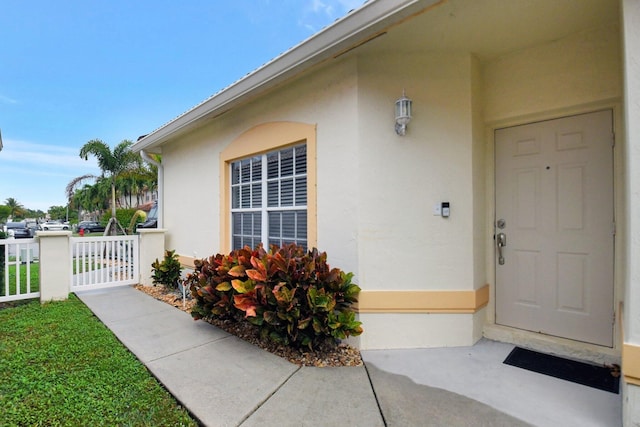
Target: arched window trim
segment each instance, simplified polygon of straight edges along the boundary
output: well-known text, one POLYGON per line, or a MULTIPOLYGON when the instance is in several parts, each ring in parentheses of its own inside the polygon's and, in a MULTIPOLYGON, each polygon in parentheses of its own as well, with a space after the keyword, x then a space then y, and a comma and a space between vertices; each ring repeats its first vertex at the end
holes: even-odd
POLYGON ((282 149, 291 146, 305 144, 307 152, 307 244, 309 248, 317 246, 316 174, 316 125, 294 122, 270 122, 255 126, 240 135, 229 144, 221 153, 220 157, 221 185, 220 192, 222 199, 220 205, 220 216, 221 220, 220 231, 220 248, 223 253, 229 253, 231 246, 231 175, 230 166, 233 161, 282 149))

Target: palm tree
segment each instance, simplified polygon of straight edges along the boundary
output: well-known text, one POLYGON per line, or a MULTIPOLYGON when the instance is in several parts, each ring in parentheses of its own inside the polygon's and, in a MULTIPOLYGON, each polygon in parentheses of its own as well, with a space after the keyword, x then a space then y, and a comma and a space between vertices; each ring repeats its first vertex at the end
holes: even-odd
POLYGON ((139 158, 139 162, 136 167, 126 171, 119 175, 116 181, 116 192, 120 206, 128 208, 133 208, 141 204, 141 197, 147 189, 154 190, 157 186, 157 166, 146 164, 139 158))
POLYGON ((125 174, 119 177, 116 181, 116 188, 119 195, 120 204, 124 207, 129 208, 133 208, 132 197, 137 189, 138 183, 136 170, 125 174))
POLYGON ((91 212, 91 219, 94 220, 93 213, 94 211, 102 208, 105 202, 97 197, 97 185, 99 184, 93 185, 85 184, 82 188, 75 190, 72 196, 72 204, 78 211, 78 217, 81 218, 82 211, 91 212))
MULTIPOLYGON (((137 197, 138 205, 140 204, 146 191, 152 192, 157 190, 158 186, 158 167, 151 163, 146 163, 144 167, 140 172, 139 181, 140 186, 139 187, 136 195, 137 197)), ((149 154, 155 160, 159 163, 161 162, 161 155, 149 154)))
MULTIPOLYGON (((100 140, 96 139, 89 141, 81 147, 79 156, 87 161, 90 155, 94 156, 97 160, 102 173, 101 177, 109 181, 111 189, 111 218, 107 226, 107 230, 106 234, 114 232, 117 226, 122 230, 122 226, 116 221, 116 180, 118 176, 129 170, 134 169, 139 165, 139 156, 131 151, 130 148, 133 143, 128 140, 124 140, 114 147, 113 152, 107 144, 100 140)), ((70 201, 73 196, 76 186, 80 183, 88 179, 99 179, 94 175, 85 175, 76 178, 69 183, 66 189, 67 197, 70 201)))
POLYGON ((15 199, 10 197, 6 199, 5 204, 10 209, 9 216, 13 218, 13 217, 21 215, 24 213, 24 206, 15 199))
POLYGON ((99 177, 94 185, 85 184, 82 188, 75 190, 72 196, 73 205, 79 210, 79 218, 81 215, 81 211, 83 210, 91 213, 91 219, 96 220, 96 212, 101 212, 108 207, 108 203, 110 186, 107 180, 99 177))

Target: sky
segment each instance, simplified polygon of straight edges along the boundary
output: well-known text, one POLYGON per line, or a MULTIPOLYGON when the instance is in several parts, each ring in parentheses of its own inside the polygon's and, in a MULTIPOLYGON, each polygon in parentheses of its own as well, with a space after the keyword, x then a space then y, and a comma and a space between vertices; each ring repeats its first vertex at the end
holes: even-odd
POLYGON ((50 206, 66 206, 65 187, 73 178, 87 174, 101 174, 94 159, 84 160, 79 157, 80 148, 89 140, 100 139, 112 147, 124 140, 134 140, 166 123, 363 4, 364 0, 137 0, 3 0, 0 6, 0 130, 4 147, 0 154, 0 205, 12 196, 26 208, 47 211, 50 206))

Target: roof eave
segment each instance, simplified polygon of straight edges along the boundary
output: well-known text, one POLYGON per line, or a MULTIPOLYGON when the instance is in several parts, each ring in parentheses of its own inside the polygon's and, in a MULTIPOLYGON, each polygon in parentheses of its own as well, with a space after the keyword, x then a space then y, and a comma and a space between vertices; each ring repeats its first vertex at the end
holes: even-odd
POLYGON ((218 116, 251 96, 256 96, 284 81, 348 50, 376 36, 391 26, 446 0, 372 0, 264 65, 214 95, 136 142, 131 148, 135 151, 151 149, 197 126, 202 119, 218 116))

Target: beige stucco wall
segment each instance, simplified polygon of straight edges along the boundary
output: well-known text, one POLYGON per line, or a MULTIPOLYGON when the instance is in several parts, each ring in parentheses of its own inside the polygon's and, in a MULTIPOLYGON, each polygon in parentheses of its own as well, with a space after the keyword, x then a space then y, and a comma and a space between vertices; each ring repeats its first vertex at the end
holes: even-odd
MULTIPOLYGON (((165 221, 167 248, 186 256, 204 257, 220 251, 220 154, 233 140, 253 127, 269 122, 290 121, 317 125, 317 248, 328 252, 330 265, 356 273, 356 281, 366 291, 474 291, 493 281, 492 130, 495 125, 511 124, 599 106, 621 97, 617 28, 612 27, 529 48, 482 64, 472 53, 417 52, 401 55, 393 52, 359 55, 356 50, 236 110, 209 121, 205 127, 163 147, 165 170, 165 221), (413 102, 413 119, 404 138, 394 134, 393 105, 404 89, 413 102), (451 218, 432 215, 434 205, 445 201, 451 202, 451 218)), ((485 318, 492 319, 492 304, 474 312, 425 313, 360 313, 366 331, 358 343, 364 348, 399 348, 473 344, 480 336, 485 318)))
MULTIPOLYGON (((414 101, 414 119, 409 126, 409 133, 394 146, 382 127, 363 128, 360 142, 370 144, 372 150, 361 157, 361 194, 360 271, 363 282, 371 289, 476 289, 486 283, 493 284, 493 128, 612 107, 618 123, 621 119, 618 107, 622 91, 618 27, 614 25, 574 35, 554 42, 532 47, 483 63, 468 54, 436 55, 417 55, 398 63, 385 56, 371 59, 370 80, 367 75, 366 61, 361 61, 360 74, 361 112, 363 117, 374 116, 381 100, 362 99, 362 95, 385 91, 393 98, 391 86, 404 86, 414 101), (432 205, 440 199, 452 202, 452 217, 446 220, 431 215, 432 205), (403 282, 394 269, 376 268, 400 257, 410 283, 394 287, 394 283, 403 282), (385 212, 373 212, 375 201, 394 205, 385 212), (362 188, 369 184, 384 192, 376 197, 362 188), (414 70, 403 75, 393 74, 394 68, 414 70), (397 224, 391 219, 400 215, 407 221, 397 224), (370 141, 375 135, 385 135, 376 141, 370 141), (388 174, 394 177, 394 182, 383 178, 388 174), (393 189, 405 187, 404 194, 393 189)), ((377 348, 384 343, 391 346, 465 345, 474 342, 480 335, 479 329, 485 316, 492 322, 494 309, 493 302, 479 315, 409 314, 393 314, 364 313, 360 315, 372 334, 361 338, 363 348, 377 348), (414 324, 413 333, 397 328, 401 324, 414 324), (460 324, 464 324, 468 334, 459 334, 460 324), (455 344, 445 335, 455 332, 455 344), (385 316, 393 316, 394 322, 384 322, 385 316)), ((625 202, 619 197, 616 208, 620 212, 625 202)), ((619 137, 620 150, 625 138, 619 137)), ((618 257, 617 264, 622 264, 624 257, 618 257)), ((618 170, 618 179, 624 175, 618 170)))
POLYGON ((312 74, 262 101, 255 102, 239 111, 225 114, 208 126, 175 143, 165 146, 165 197, 169 200, 182 200, 180 205, 169 203, 165 210, 168 247, 188 256, 206 256, 219 250, 219 215, 218 160, 220 151, 236 137, 253 126, 270 121, 294 121, 317 124, 317 190, 318 248, 328 251, 331 264, 356 273, 363 288, 382 290, 407 289, 473 289, 484 284, 474 279, 473 245, 474 225, 473 170, 471 76, 476 61, 468 54, 440 55, 415 55, 407 65, 407 58, 391 54, 372 58, 351 58, 312 74), (414 102, 414 118, 405 137, 396 136, 393 124, 393 108, 404 87, 414 102), (450 201, 452 214, 448 219, 432 215, 433 204, 450 201), (380 269, 381 265, 399 266, 410 280, 399 280, 395 268, 380 269), (398 77, 401 63, 411 72, 398 77), (184 209, 192 200, 202 209, 184 209))
POLYGON ((485 312, 481 310, 474 314, 419 314, 397 313, 375 314, 368 313, 359 315, 366 332, 359 337, 359 345, 361 349, 420 348, 469 346, 476 342, 481 336, 481 326, 485 312))
MULTIPOLYGON (((478 238, 476 211, 484 212, 483 200, 473 197, 474 175, 483 174, 476 163, 482 158, 474 149, 473 120, 481 118, 472 112, 472 91, 479 88, 479 67, 477 61, 469 54, 449 54, 402 56, 390 54, 376 57, 346 57, 236 111, 225 114, 205 127, 163 147, 165 174, 164 196, 168 202, 165 209, 166 247, 186 256, 204 257, 219 252, 220 152, 239 135, 259 124, 278 120, 317 124, 317 246, 328 253, 331 265, 354 272, 361 287, 368 290, 472 290, 485 284, 474 260, 474 235, 478 238), (404 87, 414 102, 414 118, 405 137, 395 135, 393 118, 394 104, 404 87), (432 214, 433 205, 444 201, 451 202, 451 217, 447 219, 432 214)), ((389 322, 388 314, 361 315, 368 330, 360 344, 366 348, 448 345, 467 345, 479 338, 478 314, 452 314, 433 316, 422 314, 396 314, 403 322, 389 322), (398 324, 422 325, 400 334, 398 324), (462 334, 450 334, 454 330, 465 330, 462 334), (437 336, 429 330, 442 331, 437 336)))
POLYGON ((485 95, 485 120, 490 123, 520 117, 527 118, 543 112, 561 112, 569 107, 591 104, 596 101, 620 99, 622 88, 620 60, 620 41, 619 29, 616 24, 606 27, 573 35, 553 42, 531 47, 496 59, 487 63, 484 67, 485 95))
POLYGON ((624 1, 625 19, 625 77, 626 91, 625 95, 626 117, 626 131, 628 140, 627 157, 627 183, 629 191, 629 201, 628 210, 630 238, 628 244, 629 258, 631 262, 628 269, 627 286, 627 292, 625 304, 625 340, 640 346, 640 261, 640 198, 640 82, 637 78, 640 74, 640 6, 637 2, 624 1))
POLYGON ((169 144, 163 147, 164 181, 164 227, 167 231, 165 236, 167 249, 176 250, 179 254, 187 256, 204 257, 214 254, 217 248, 219 216, 218 203, 219 197, 218 174, 218 147, 213 142, 213 127, 206 127, 181 139, 179 143, 169 144))
POLYGON ((624 354, 634 354, 636 357, 623 357, 622 365, 624 378, 623 393, 623 408, 624 425, 640 425, 640 361, 637 356, 640 352, 640 210, 640 120, 640 82, 637 78, 640 74, 640 3, 634 0, 623 0, 624 64, 625 83, 626 133, 628 143, 626 152, 627 164, 628 206, 627 205, 629 238, 626 249, 629 264, 625 281, 624 324, 624 354))
POLYGON ((355 226, 357 200, 352 196, 356 189, 357 182, 354 178, 357 162, 356 143, 357 138, 356 93, 356 61, 343 60, 328 70, 319 70, 265 98, 217 118, 205 127, 163 147, 165 170, 165 198, 169 201, 179 200, 179 203, 168 202, 165 211, 165 226, 167 230, 167 246, 186 256, 206 257, 220 251, 220 211, 219 166, 220 152, 236 138, 254 126, 269 122, 288 121, 317 124, 317 163, 324 165, 317 173, 318 248, 328 252, 331 264, 357 273, 357 261, 355 226))
POLYGON ((39 262, 40 284, 40 300, 42 303, 50 301, 66 300, 70 292, 71 262, 69 262, 67 257, 71 250, 70 238, 72 233, 69 231, 37 231, 36 235, 39 241, 39 262))
POLYGON ((492 242, 491 235, 487 228, 486 207, 490 200, 487 198, 486 189, 487 185, 486 174, 487 167, 486 160, 485 130, 484 117, 484 90, 482 76, 482 66, 476 57, 471 57, 471 78, 470 83, 471 87, 472 135, 472 171, 473 223, 473 259, 474 289, 478 289, 487 283, 486 256, 485 250, 487 241, 492 242))
MULTIPOLYGON (((478 179, 478 197, 474 197, 474 176, 483 177, 482 165, 484 148, 482 131, 474 133, 474 125, 481 125, 479 64, 472 55, 464 53, 446 54, 416 54, 410 55, 386 54, 359 58, 358 104, 360 113, 359 170, 359 278, 365 290, 473 290, 484 285, 484 251, 477 252, 475 240, 484 241, 484 206, 483 179, 478 179), (393 105, 404 89, 413 102, 413 118, 404 137, 396 135, 393 126, 393 105), (433 216, 433 206, 446 201, 451 205, 451 217, 433 216)), ((360 313, 367 331, 360 339, 361 348, 395 348, 470 345, 481 336, 475 325, 482 317, 474 314, 378 313, 360 313)))
POLYGON ((473 225, 472 162, 471 87, 470 83, 472 58, 467 54, 417 55, 379 55, 361 60, 359 69, 360 145, 358 198, 360 207, 359 244, 361 279, 368 289, 473 289, 473 225), (393 102, 401 96, 403 87, 413 102, 414 117, 404 137, 397 136, 393 129, 393 102), (434 205, 446 201, 451 203, 451 216, 447 218, 432 215, 434 205))

